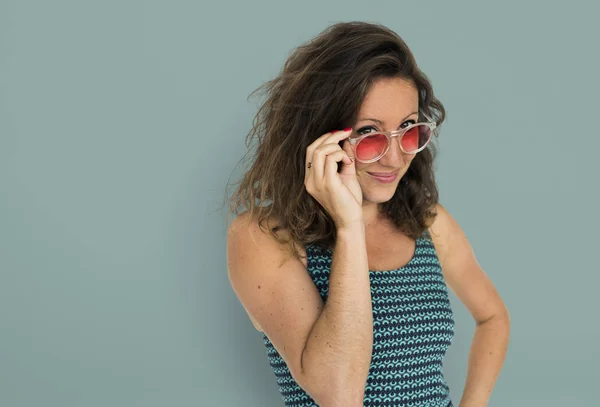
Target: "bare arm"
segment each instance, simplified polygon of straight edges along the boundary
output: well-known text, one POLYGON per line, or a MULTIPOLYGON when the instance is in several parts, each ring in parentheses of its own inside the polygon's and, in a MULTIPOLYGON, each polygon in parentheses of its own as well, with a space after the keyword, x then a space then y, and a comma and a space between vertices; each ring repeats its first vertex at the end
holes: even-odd
POLYGON ((469 353, 466 383, 460 403, 460 407, 477 407, 486 406, 506 356, 510 334, 510 316, 506 306, 492 282, 477 260, 470 243, 458 223, 442 205, 438 204, 436 208, 437 216, 430 229, 434 244, 438 252, 443 273, 448 285, 470 312, 476 323, 476 328, 469 353))
POLYGON ((240 216, 234 220, 229 230, 227 249, 229 277, 232 286, 243 306, 258 323, 284 360, 297 383, 322 407, 352 406, 362 406, 365 386, 371 358, 373 333, 370 289, 364 227, 362 223, 352 224, 338 230, 330 277, 328 300, 324 304, 304 265, 297 259, 289 257, 285 251, 270 235, 259 229, 257 224, 240 216))
POLYGON ((370 364, 373 342, 373 327, 372 308, 365 238, 364 224, 357 224, 338 231, 330 274, 328 299, 322 312, 311 331, 301 359, 302 374, 322 383, 327 383, 332 392, 331 406, 362 406, 366 381, 370 364))

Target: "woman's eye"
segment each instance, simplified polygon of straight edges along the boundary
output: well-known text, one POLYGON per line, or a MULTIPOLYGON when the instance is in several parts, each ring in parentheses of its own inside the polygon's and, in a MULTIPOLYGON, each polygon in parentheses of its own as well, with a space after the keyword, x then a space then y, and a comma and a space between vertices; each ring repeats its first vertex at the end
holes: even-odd
POLYGON ((367 134, 367 130, 372 130, 376 131, 376 129, 372 126, 367 126, 362 128, 356 131, 360 135, 367 134))
MULTIPOLYGON (((372 130, 373 132, 377 132, 378 131, 376 127, 370 126, 366 126, 356 131, 360 135, 367 134, 368 130, 372 130)), ((404 128, 412 124, 414 124, 417 122, 414 120, 406 120, 401 126, 401 128, 404 128)), ((371 133, 371 131, 368 132, 369 133, 371 133)))

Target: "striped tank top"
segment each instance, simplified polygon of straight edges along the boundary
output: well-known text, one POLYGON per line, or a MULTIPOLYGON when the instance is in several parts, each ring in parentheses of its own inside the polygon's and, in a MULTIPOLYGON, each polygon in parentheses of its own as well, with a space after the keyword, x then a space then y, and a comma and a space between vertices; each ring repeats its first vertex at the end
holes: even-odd
MULTIPOLYGON (((409 263, 399 269, 384 271, 369 271, 373 313, 373 351, 364 396, 364 407, 384 406, 389 407, 453 407, 448 386, 443 374, 443 359, 454 338, 454 317, 438 257, 427 230, 416 242, 416 249, 409 263)), ((286 406, 295 407, 319 407, 312 398, 295 382, 285 362, 264 332, 263 339, 270 365, 276 378, 278 389, 286 406)), ((328 247, 313 244, 305 246, 307 257, 307 271, 318 289, 323 301, 327 300, 332 253, 328 247)))

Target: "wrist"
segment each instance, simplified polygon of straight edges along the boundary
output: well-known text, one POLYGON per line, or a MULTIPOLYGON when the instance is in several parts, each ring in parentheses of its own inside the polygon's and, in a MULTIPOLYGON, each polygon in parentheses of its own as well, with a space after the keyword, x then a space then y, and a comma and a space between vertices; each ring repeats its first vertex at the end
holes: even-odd
POLYGON ((342 224, 336 224, 336 233, 338 237, 350 237, 358 235, 364 235, 365 231, 365 226, 364 222, 361 218, 360 220, 350 221, 352 222, 346 222, 342 224))

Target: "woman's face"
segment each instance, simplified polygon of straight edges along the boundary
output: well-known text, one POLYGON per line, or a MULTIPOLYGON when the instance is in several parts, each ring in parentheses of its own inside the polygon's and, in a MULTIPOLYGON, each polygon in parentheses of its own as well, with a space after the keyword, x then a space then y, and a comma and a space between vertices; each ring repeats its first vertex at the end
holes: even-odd
MULTIPOLYGON (((398 78, 386 78, 375 82, 367 94, 360 108, 357 121, 353 127, 358 134, 365 134, 377 131, 390 131, 399 130, 418 121, 418 93, 412 82, 398 78)), ((377 161, 367 164, 356 161, 357 177, 363 192, 363 203, 382 203, 391 199, 402 177, 406 172, 415 154, 405 154, 400 148, 397 137, 393 137, 389 149, 386 154, 377 161), (374 177, 372 173, 398 173, 393 182, 387 183, 381 181, 374 177)))

